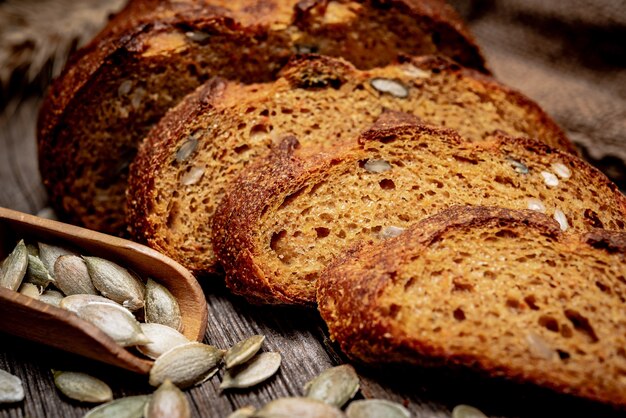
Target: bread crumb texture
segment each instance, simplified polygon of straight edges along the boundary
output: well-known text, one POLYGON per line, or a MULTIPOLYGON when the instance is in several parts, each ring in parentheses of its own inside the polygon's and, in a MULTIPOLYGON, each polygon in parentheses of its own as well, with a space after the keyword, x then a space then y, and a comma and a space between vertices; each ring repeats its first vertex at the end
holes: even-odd
POLYGON ((331 335, 350 356, 370 363, 403 362, 470 367, 487 373, 535 383, 555 390, 621 406, 626 406, 626 316, 623 308, 626 296, 626 232, 596 231, 588 233, 563 232, 559 224, 549 216, 538 212, 479 207, 453 207, 415 225, 400 236, 355 249, 339 258, 320 275, 318 295, 320 313, 328 324, 331 335))
MULTIPOLYGON (((428 57, 412 59, 403 63, 362 72, 344 60, 318 56, 307 56, 293 60, 277 82, 247 85, 216 80, 200 88, 167 114, 148 136, 131 171, 129 194, 129 223, 134 237, 163 252, 197 273, 214 272, 216 262, 211 243, 213 212, 232 182, 250 162, 267 154, 285 138, 295 136, 301 146, 316 146, 319 152, 332 149, 343 143, 353 143, 360 132, 370 127, 384 111, 408 112, 419 120, 456 129, 467 141, 484 141, 502 134, 531 137, 570 152, 573 148, 560 129, 531 101, 485 77, 442 58, 428 57)), ((381 188, 393 188, 392 179, 403 167, 395 167, 388 180, 380 173, 381 188)), ((412 192, 408 189, 402 199, 407 199, 412 192)))
POLYGON ((521 209, 536 208, 557 220, 561 229, 583 231, 599 227, 616 230, 625 229, 626 199, 604 175, 577 157, 554 150, 540 143, 527 139, 505 137, 485 142, 467 143, 453 132, 432 127, 406 124, 393 127, 381 122, 382 128, 375 128, 363 134, 358 145, 351 148, 319 153, 305 146, 275 155, 250 167, 237 182, 223 201, 215 218, 215 246, 227 274, 227 282, 234 291, 261 302, 314 304, 315 300, 315 284, 321 270, 335 257, 359 241, 377 241, 390 235, 390 228, 405 228, 452 205, 479 205, 521 209), (555 164, 566 167, 570 176, 560 177, 557 185, 547 184, 542 172, 552 171, 555 164))

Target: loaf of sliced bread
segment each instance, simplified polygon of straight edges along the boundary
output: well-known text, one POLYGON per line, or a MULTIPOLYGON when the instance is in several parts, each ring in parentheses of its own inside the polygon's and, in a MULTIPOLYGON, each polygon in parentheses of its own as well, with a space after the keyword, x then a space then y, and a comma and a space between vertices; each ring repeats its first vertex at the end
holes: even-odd
POLYGON ((584 233, 562 232, 559 223, 542 213, 482 207, 453 207, 418 223, 397 237, 351 250, 340 256, 320 275, 318 293, 319 310, 328 325, 331 336, 349 356, 362 361, 374 363, 396 362, 470 367, 489 374, 537 384, 562 392, 625 407, 626 400, 626 233, 602 230, 584 233))
POLYGON ((237 0, 233 1, 215 0, 182 1, 166 0, 133 0, 90 45, 79 51, 53 86, 42 108, 38 132, 40 170, 53 205, 65 220, 107 232, 119 232, 124 229, 124 197, 128 166, 135 154, 139 142, 166 111, 186 94, 214 75, 246 82, 270 81, 293 53, 314 51, 327 55, 344 57, 361 69, 389 64, 401 53, 414 55, 439 53, 449 56, 465 65, 485 71, 483 58, 460 18, 443 0, 339 0, 237 0))
POLYGON ((285 140, 283 147, 266 159, 250 166, 232 186, 217 210, 214 219, 214 248, 226 272, 226 282, 233 291, 259 303, 314 304, 315 286, 319 273, 333 258, 358 241, 373 241, 394 235, 416 222, 451 205, 481 205, 520 209, 534 209, 555 218, 564 230, 588 230, 595 227, 622 230, 626 228, 626 199, 605 176, 580 159, 529 139, 501 138, 486 142, 468 143, 451 130, 403 123, 396 124, 387 122, 364 133, 356 147, 345 146, 322 152, 298 144, 295 137, 285 140))
POLYGON ((131 170, 129 192, 129 223, 134 237, 163 252, 197 273, 214 271, 216 261, 211 248, 212 217, 214 209, 232 180, 253 159, 267 153, 272 144, 285 136, 294 135, 301 144, 316 144, 322 148, 331 147, 337 142, 354 138, 363 130, 368 128, 385 109, 410 112, 424 120, 457 129, 465 138, 475 141, 488 139, 498 133, 535 137, 555 147, 569 151, 574 149, 556 124, 535 104, 520 94, 504 87, 492 80, 441 58, 427 57, 408 60, 404 63, 361 72, 345 61, 321 56, 304 56, 292 61, 276 82, 247 85, 216 80, 200 88, 169 112, 149 134, 131 170))

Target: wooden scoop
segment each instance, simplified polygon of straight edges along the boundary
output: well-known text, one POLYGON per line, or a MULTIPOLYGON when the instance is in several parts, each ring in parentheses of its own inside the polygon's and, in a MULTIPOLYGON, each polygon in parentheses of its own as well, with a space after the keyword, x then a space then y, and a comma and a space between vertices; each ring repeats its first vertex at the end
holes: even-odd
MULTIPOLYGON (((201 340, 205 333, 207 321, 207 304, 201 288, 190 272, 171 259, 147 247, 130 241, 74 226, 6 209, 0 207, 0 256, 3 260, 21 238, 31 242, 39 241, 75 249, 83 254, 102 257, 132 270, 145 279, 149 277, 165 286, 178 301, 184 324, 183 334, 191 340, 201 340)), ((120 346, 106 334, 73 313, 4 288, 0 288, 0 331, 140 373, 148 373, 153 361, 147 360, 120 346)))

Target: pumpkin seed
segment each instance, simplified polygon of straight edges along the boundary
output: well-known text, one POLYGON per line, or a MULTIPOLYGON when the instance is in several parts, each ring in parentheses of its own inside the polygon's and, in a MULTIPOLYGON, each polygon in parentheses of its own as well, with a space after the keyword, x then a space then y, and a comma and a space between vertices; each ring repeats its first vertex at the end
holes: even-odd
POLYGON ((196 150, 198 143, 198 139, 191 135, 180 147, 176 153, 175 160, 180 163, 184 161, 191 156, 192 153, 196 150))
POLYGON ((40 242, 38 243, 39 253, 39 257, 45 267, 48 271, 50 275, 54 278, 54 266, 57 260, 60 256, 67 255, 73 255, 78 256, 80 255, 66 248, 51 245, 40 242))
POLYGON ((452 412, 452 418, 487 418, 487 416, 481 411, 474 407, 467 405, 461 404, 456 406, 455 406, 452 412))
POLYGON ((247 363, 236 369, 226 370, 221 384, 219 389, 240 388, 245 388, 253 386, 264 381, 276 373, 280 366, 281 362, 281 354, 274 352, 266 352, 258 355, 253 358, 247 363))
POLYGON ((60 307, 60 304, 64 297, 62 293, 58 291, 54 290, 46 290, 39 296, 39 300, 45 303, 58 307, 60 307))
POLYGON ((145 317, 147 323, 155 323, 165 325, 182 332, 183 328, 182 318, 177 300, 165 287, 149 278, 146 285, 145 306, 145 317))
POLYGON ((143 418, 145 405, 149 402, 151 395, 141 395, 139 396, 132 396, 118 399, 99 406, 89 411, 83 418, 143 418))
POLYGON ((149 380, 149 384, 153 386, 158 386, 163 383, 166 379, 170 379, 174 384, 181 388, 189 387, 202 382, 212 373, 214 368, 221 360, 223 356, 223 351, 213 346, 208 345, 196 342, 193 342, 175 347, 166 352, 156 359, 150 373, 149 380))
POLYGON ((25 281, 36 285, 44 289, 51 283, 55 282, 54 278, 51 276, 41 260, 37 255, 33 255, 29 253, 28 256, 28 263, 25 281))
POLYGON ((150 341, 143 333, 139 324, 130 311, 121 306, 105 303, 93 302, 78 309, 77 314, 80 317, 96 326, 122 346, 140 345, 149 343, 150 341))
POLYGON ((379 234, 379 238, 382 239, 387 239, 396 237, 402 234, 405 230, 405 228, 394 226, 387 226, 383 228, 382 228, 379 234))
POLYGON ((401 98, 405 98, 409 95, 409 91, 403 84, 396 80, 389 79, 383 78, 375 78, 370 81, 371 86, 377 90, 382 93, 386 93, 390 94, 395 97, 401 98))
POLYGON ((86 266, 85 262, 81 257, 73 255, 64 255, 58 257, 54 265, 54 274, 57 286, 65 295, 84 294, 98 295, 98 292, 94 286, 86 266))
POLYGON ((266 337, 262 335, 255 335, 239 342, 229 349, 224 358, 225 366, 228 369, 243 364, 253 357, 260 349, 266 337))
POLYGON ((0 286, 16 291, 18 290, 26 273, 28 264, 27 250, 23 240, 20 240, 13 250, 4 261, 0 270, 0 286))
POLYGON ((347 402, 352 399, 359 389, 359 379, 354 369, 351 365, 341 365, 326 370, 312 380, 306 383, 304 389, 306 397, 313 398, 340 408, 347 402))
POLYGON ((409 418, 412 414, 404 407, 397 403, 380 399, 369 399, 367 400, 359 400, 351 402, 346 410, 346 414, 348 418, 409 418))
POLYGON ((363 166, 365 170, 371 173, 382 173, 391 170, 391 166, 389 162, 381 159, 368 159, 363 166))
POLYGON ((110 387, 102 381, 85 373, 66 371, 54 371, 54 379, 55 385, 59 391, 69 398, 82 402, 97 403, 106 402, 112 400, 112 392, 110 387))
POLYGON ((39 299, 41 292, 40 293, 40 288, 35 285, 31 283, 22 283, 18 291, 20 293, 31 298, 35 299, 39 299))
POLYGON ((139 279, 124 268, 114 263, 104 259, 96 257, 83 257, 85 261, 94 286, 104 296, 118 303, 132 311, 136 310, 144 306, 144 300, 145 286, 139 279))
POLYGON ((14 375, 5 371, 5 370, 0 369, 0 404, 5 403, 10 403, 22 401, 24 398, 24 390, 22 384, 21 379, 14 375))
POLYGON ((227 418, 246 418, 253 417, 256 411, 255 407, 250 406, 246 406, 236 410, 230 414, 229 414, 227 418))
POLYGON ((212 36, 208 33, 200 31, 189 31, 184 34, 191 40, 202 44, 206 43, 210 38, 212 36))
POLYGON ((145 345, 137 346, 137 349, 143 354, 152 359, 156 359, 166 352, 173 348, 190 342, 186 337, 174 329, 164 325, 147 323, 141 323, 140 326, 142 331, 151 342, 145 345))
POLYGON ((38 247, 34 245, 29 243, 30 244, 26 244, 26 249, 27 247, 28 254, 34 256, 39 257, 39 251, 38 247))
POLYGON ((290 398, 281 398, 268 403, 255 413, 254 417, 263 418, 291 418, 295 417, 304 418, 345 418, 344 413, 339 409, 333 406, 314 399, 301 397, 292 397, 290 398))
POLYGON ((188 418, 191 416, 189 404, 185 395, 167 378, 165 381, 154 393, 148 404, 146 405, 144 414, 145 418, 188 418))
POLYGON ((118 306, 122 306, 117 303, 109 299, 99 295, 85 294, 77 294, 64 297, 60 303, 60 307, 67 310, 72 312, 77 313, 80 308, 89 304, 94 303, 104 303, 113 305, 118 306))

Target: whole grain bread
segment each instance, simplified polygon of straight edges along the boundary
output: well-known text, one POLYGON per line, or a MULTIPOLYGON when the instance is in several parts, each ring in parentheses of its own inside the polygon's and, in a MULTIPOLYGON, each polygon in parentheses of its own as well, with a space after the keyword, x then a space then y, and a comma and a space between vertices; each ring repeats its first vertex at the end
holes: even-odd
POLYGON ((559 221, 563 229, 588 230, 596 227, 619 230, 626 229, 626 199, 604 175, 577 157, 554 149, 530 139, 504 137, 486 142, 468 143, 452 130, 403 123, 384 123, 364 133, 357 146, 344 146, 320 152, 314 147, 299 147, 295 137, 285 141, 282 148, 268 158, 251 165, 232 186, 214 215, 214 249, 226 272, 226 283, 233 291, 257 303, 313 304, 315 300, 315 283, 320 272, 333 258, 358 241, 373 241, 396 234, 404 228, 451 205, 479 205, 505 207, 511 209, 535 209, 546 213, 559 221))
POLYGON ((369 68, 387 64, 401 54, 442 53, 468 66, 485 71, 484 59, 455 11, 442 0, 360 0, 356 1, 296 0, 179 1, 132 0, 126 9, 117 15, 96 39, 76 54, 52 87, 41 110, 38 131, 40 169, 53 206, 65 220, 110 233, 118 233, 124 229, 124 197, 128 166, 135 154, 139 142, 166 111, 194 88, 216 75, 246 82, 270 81, 293 53, 316 51, 323 54, 344 57, 360 68, 369 68))
POLYGON ((626 300, 626 233, 603 230, 580 233, 562 232, 557 222, 542 213, 483 207, 453 207, 418 223, 397 237, 351 250, 338 257, 319 277, 317 297, 320 311, 329 328, 331 336, 350 357, 369 363, 381 364, 391 362, 468 367, 493 375, 534 383, 562 392, 624 407, 626 402, 626 314, 623 307, 626 300))
POLYGON ((216 262, 211 245, 212 217, 214 210, 229 184, 250 161, 267 153, 272 145, 284 136, 295 135, 302 144, 316 144, 322 148, 331 147, 339 141, 350 140, 369 127, 385 109, 410 112, 424 120, 457 129, 467 139, 475 141, 490 139, 498 133, 534 137, 563 150, 572 151, 573 147, 555 123, 532 101, 484 76, 442 58, 428 57, 408 59, 403 63, 362 72, 341 59, 318 56, 304 56, 294 60, 282 72, 282 77, 275 82, 244 85, 238 83, 215 80, 200 88, 168 113, 147 137, 131 170, 129 182, 128 222, 133 236, 173 258, 197 273, 214 272, 216 262))

